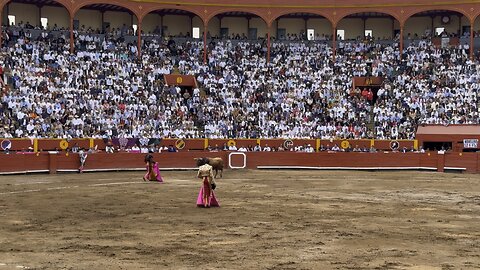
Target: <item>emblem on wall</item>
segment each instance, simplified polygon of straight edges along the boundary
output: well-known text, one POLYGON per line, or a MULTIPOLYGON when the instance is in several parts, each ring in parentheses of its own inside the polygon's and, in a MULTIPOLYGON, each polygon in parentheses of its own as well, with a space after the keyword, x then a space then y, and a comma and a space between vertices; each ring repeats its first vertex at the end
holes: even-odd
POLYGON ((294 144, 294 142, 292 140, 288 139, 289 140, 285 140, 283 144, 284 148, 288 150, 292 148, 293 148, 294 144))
POLYGON ((128 146, 129 139, 127 138, 119 138, 119 144, 122 149, 126 148, 127 144, 128 146))
POLYGON ((148 144, 149 140, 148 138, 140 138, 139 141, 142 146, 146 146, 148 144))
POLYGON ((393 150, 398 150, 400 145, 400 143, 398 141, 394 140, 395 141, 391 141, 390 144, 390 148, 393 150))
POLYGON ((7 140, 2 140, 1 144, 0 146, 2 150, 10 150, 12 146, 12 142, 10 140, 6 139, 7 140))
POLYGON ((67 140, 61 140, 59 144, 60 149, 64 150, 68 148, 69 144, 67 140))
POLYGON ((178 139, 175 143, 176 148, 181 150, 182 149, 186 146, 186 144, 184 140, 182 139, 178 139))

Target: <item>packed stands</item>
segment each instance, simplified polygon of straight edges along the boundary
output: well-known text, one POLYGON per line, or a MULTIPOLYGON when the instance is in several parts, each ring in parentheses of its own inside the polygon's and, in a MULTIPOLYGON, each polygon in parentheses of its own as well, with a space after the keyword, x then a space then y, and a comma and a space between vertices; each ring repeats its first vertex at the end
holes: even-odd
POLYGON ((265 40, 227 39, 209 39, 207 63, 203 62, 203 42, 187 38, 166 38, 154 35, 143 41, 141 58, 137 57, 138 50, 135 40, 128 39, 131 29, 125 28, 115 29, 108 33, 100 33, 90 29, 81 29, 75 32, 75 54, 70 54, 68 35, 61 29, 31 31, 36 30, 24 25, 8 28, 1 55, 5 86, 1 97, 0 112, 4 124, 0 127, 0 137, 59 138, 163 137, 250 138, 337 138, 414 139, 417 125, 426 124, 478 124, 479 61, 469 59, 467 50, 461 47, 438 48, 428 39, 420 39, 409 43, 401 57, 398 40, 382 43, 372 39, 339 41, 335 57, 328 36, 312 41, 292 37, 285 41, 274 41, 271 45, 271 61, 267 62, 265 40), (352 79, 359 76, 377 76, 386 78, 374 98, 353 87, 352 79), (163 75, 175 72, 196 76, 199 87, 190 90, 163 83, 163 75))

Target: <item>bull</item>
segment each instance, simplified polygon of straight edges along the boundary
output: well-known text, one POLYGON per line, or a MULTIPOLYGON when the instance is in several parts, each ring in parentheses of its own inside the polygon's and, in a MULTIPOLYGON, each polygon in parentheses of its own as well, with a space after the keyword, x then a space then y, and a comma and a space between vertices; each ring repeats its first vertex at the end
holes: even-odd
POLYGON ((220 177, 223 177, 224 162, 222 158, 218 157, 213 158, 207 157, 203 157, 205 158, 195 158, 196 161, 200 159, 205 159, 208 161, 207 163, 212 166, 213 170, 215 170, 215 176, 213 177, 217 178, 218 173, 220 170, 220 177))

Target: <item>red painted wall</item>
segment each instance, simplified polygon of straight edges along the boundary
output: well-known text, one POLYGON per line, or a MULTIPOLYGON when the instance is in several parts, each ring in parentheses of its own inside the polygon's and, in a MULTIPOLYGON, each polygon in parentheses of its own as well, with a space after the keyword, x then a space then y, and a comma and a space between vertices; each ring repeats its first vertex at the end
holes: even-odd
MULTIPOLYGON (((314 153, 279 152, 247 152, 246 157, 246 168, 255 169, 259 166, 292 166, 315 167, 343 167, 366 168, 391 167, 424 167, 435 168, 439 171, 443 171, 444 167, 450 167, 465 168, 467 173, 479 173, 480 163, 478 153, 448 153, 441 155, 434 152, 421 154, 417 153, 330 153, 326 152, 314 153)), ((43 170, 53 173, 64 170, 77 170, 80 164, 78 154, 60 152, 56 154, 42 153, 35 154, 0 154, 0 173, 13 172, 25 172, 43 170)), ((104 153, 97 153, 88 155, 85 170, 112 169, 128 169, 141 168, 145 166, 143 160, 145 154, 123 153, 108 154, 104 153)), ((190 168, 195 168, 194 158, 203 156, 223 158, 227 169, 229 152, 178 152, 176 153, 153 153, 155 160, 159 162, 161 168, 181 169, 190 168)), ((243 166, 243 156, 235 155, 232 159, 233 166, 243 166)))

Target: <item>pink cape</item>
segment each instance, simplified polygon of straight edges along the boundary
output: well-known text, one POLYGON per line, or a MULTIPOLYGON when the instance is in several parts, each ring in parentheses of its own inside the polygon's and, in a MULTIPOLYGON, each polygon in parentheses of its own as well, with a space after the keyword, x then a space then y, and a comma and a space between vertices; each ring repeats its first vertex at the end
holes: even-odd
MULTIPOLYGON (((197 206, 200 207, 204 207, 203 198, 204 189, 203 184, 199 192, 197 199, 197 206)), ((213 190, 212 191, 212 195, 210 199, 210 207, 218 207, 220 206, 215 196, 215 194, 213 190)))
POLYGON ((149 177, 150 172, 149 170, 149 166, 145 167, 147 168, 147 172, 144 177, 144 179, 148 179, 150 181, 155 181, 163 183, 163 178, 161 176, 160 171, 158 166, 158 162, 154 162, 156 163, 153 166, 153 170, 157 177, 156 176, 156 180, 150 180, 149 177))

